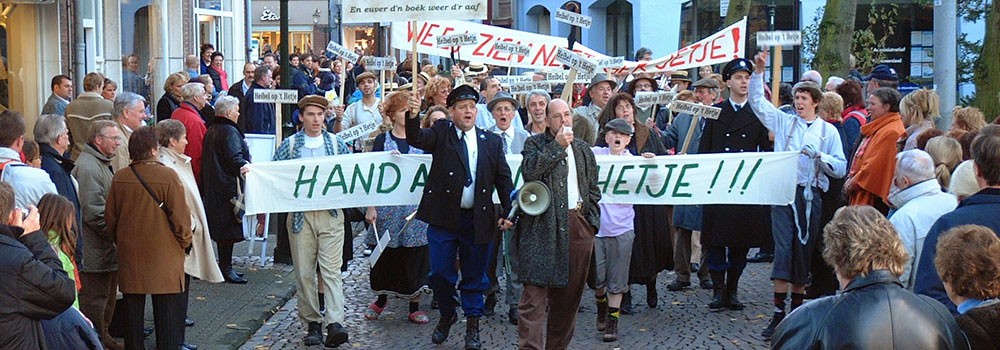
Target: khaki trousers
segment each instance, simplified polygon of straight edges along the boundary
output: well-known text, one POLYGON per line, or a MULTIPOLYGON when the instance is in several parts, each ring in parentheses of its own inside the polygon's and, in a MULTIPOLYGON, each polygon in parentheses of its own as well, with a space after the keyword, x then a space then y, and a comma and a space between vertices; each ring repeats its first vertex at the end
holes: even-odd
MULTIPOLYGON (((697 253, 699 260, 695 262, 693 249, 695 232, 700 236, 700 231, 692 231, 681 227, 677 227, 675 232, 674 251, 674 263, 677 280, 681 282, 691 282, 691 261, 698 263, 702 266, 697 273, 699 280, 709 280, 709 274, 708 269, 704 267, 704 257, 708 254, 701 254, 704 252, 698 251, 697 253)), ((700 250, 701 245, 698 244, 700 250)))
POLYGON ((572 339, 575 329, 577 313, 589 271, 595 233, 593 229, 577 210, 569 210, 569 268, 568 285, 564 288, 553 288, 528 284, 524 284, 521 298, 518 306, 519 320, 517 328, 519 337, 518 345, 520 349, 567 349, 572 339))
POLYGON ((337 217, 332 217, 327 210, 304 212, 305 219, 301 233, 291 232, 292 215, 288 216, 287 222, 289 242, 297 280, 298 311, 300 320, 305 327, 311 322, 330 324, 335 322, 343 323, 345 318, 345 299, 340 269, 343 262, 342 253, 345 237, 343 211, 337 210, 337 217), (317 277, 321 278, 325 288, 324 299, 326 310, 324 315, 320 315, 317 288, 318 284, 317 277), (319 267, 319 276, 317 276, 317 263, 319 267))

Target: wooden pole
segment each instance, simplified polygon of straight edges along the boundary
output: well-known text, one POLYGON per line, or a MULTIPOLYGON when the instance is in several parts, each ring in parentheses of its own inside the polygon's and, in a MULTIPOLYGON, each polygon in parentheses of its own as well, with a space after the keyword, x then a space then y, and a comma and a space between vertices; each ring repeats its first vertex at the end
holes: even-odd
POLYGON ((775 46, 774 49, 772 69, 772 77, 771 102, 776 107, 780 107, 780 92, 779 90, 781 81, 782 59, 782 46, 775 46))
POLYGON ((690 126, 688 132, 686 136, 679 154, 687 154, 688 149, 691 142, 697 126, 700 122, 701 117, 698 115, 694 115, 690 126))
MULTIPOLYGON (((412 42, 411 59, 412 63, 411 65, 413 81, 415 84, 415 80, 418 79, 418 58, 417 52, 418 30, 417 21, 411 21, 413 28, 412 42)), ((414 107, 414 109, 410 111, 413 115, 417 115, 420 111, 419 112, 419 107, 414 107)), ((414 85, 414 90, 418 96, 418 97, 422 99, 421 92, 416 90, 414 85)))
POLYGON ((561 99, 565 101, 572 109, 573 101, 573 90, 575 82, 578 72, 576 68, 571 68, 568 75, 567 80, 565 84, 561 95, 561 99))

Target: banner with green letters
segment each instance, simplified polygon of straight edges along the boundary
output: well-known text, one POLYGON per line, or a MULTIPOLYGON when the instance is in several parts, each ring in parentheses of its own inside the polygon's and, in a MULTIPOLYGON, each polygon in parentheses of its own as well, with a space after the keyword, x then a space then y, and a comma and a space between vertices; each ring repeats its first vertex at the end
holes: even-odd
MULTIPOLYGON (((763 152, 661 156, 652 158, 612 156, 597 156, 598 170, 597 184, 602 194, 602 203, 634 204, 736 204, 785 205, 793 202, 796 183, 796 162, 800 152, 763 152)), ((387 152, 374 152, 251 164, 246 183, 246 214, 306 211, 354 207, 418 204, 431 167, 431 155, 400 155, 387 152)), ((515 189, 525 183, 520 170, 522 155, 509 155, 506 159, 510 166, 515 189)))

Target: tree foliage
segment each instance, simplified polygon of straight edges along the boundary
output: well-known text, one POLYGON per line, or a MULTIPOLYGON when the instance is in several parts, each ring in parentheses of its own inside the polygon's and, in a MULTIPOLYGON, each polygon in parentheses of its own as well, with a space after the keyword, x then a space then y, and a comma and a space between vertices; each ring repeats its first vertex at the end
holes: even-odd
POLYGON ((722 27, 727 27, 739 21, 744 17, 748 16, 751 4, 751 0, 730 0, 728 8, 726 15, 725 21, 722 27))

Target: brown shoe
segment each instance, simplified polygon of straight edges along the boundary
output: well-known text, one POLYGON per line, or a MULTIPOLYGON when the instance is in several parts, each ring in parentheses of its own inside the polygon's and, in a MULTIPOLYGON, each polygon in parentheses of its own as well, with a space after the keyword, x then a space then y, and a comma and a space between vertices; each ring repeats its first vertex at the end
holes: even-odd
POLYGON ((613 342, 618 340, 618 323, 619 319, 616 317, 609 317, 605 331, 603 337, 603 342, 613 342))
POLYGON ((598 332, 604 332, 606 328, 607 318, 608 320, 609 307, 606 294, 604 302, 597 301, 597 316, 596 327, 598 332))

